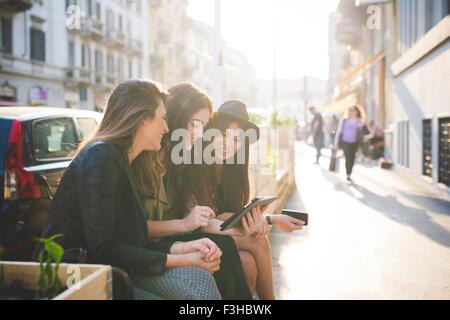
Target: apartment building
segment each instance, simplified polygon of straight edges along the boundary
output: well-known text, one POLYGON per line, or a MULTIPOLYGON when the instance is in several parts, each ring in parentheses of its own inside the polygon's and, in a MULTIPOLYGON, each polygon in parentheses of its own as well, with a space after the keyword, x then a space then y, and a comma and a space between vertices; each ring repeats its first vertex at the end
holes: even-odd
POLYGON ((147 10, 142 10, 147 7, 147 0, 69 0, 65 1, 32 0, 28 1, 0 1, 1 36, 0 85, 0 100, 26 105, 45 105, 59 107, 94 109, 104 107, 107 96, 118 83, 129 78, 148 78, 148 58, 147 10))

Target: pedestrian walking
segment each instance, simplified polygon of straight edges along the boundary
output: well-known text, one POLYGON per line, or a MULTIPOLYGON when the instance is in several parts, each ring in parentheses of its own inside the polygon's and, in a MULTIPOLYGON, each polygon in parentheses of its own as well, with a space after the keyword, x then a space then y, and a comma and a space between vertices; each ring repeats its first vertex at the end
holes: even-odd
POLYGON ((309 107, 309 111, 313 116, 313 120, 311 124, 311 135, 313 139, 313 143, 316 150, 317 151, 315 164, 319 164, 319 160, 321 156, 321 150, 324 146, 324 138, 323 123, 324 125, 323 119, 321 115, 316 109, 314 106, 310 106, 312 107, 309 107))
POLYGON ((333 150, 336 151, 340 148, 342 148, 344 152, 346 167, 347 181, 351 184, 351 176, 355 160, 356 153, 360 145, 364 135, 368 133, 367 127, 366 126, 364 113, 358 105, 354 105, 348 109, 347 113, 340 121, 336 135, 333 150))

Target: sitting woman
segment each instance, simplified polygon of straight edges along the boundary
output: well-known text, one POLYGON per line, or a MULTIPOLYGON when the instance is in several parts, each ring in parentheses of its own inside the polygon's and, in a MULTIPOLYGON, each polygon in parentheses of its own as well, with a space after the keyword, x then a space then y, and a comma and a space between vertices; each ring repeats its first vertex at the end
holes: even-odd
POLYGON ((80 146, 77 156, 66 171, 55 195, 48 225, 44 234, 46 237, 62 233, 61 243, 65 249, 80 247, 88 250, 88 263, 112 265, 128 272, 136 289, 137 298, 143 299, 159 297, 165 299, 221 299, 220 294, 211 274, 220 270, 221 252, 215 243, 208 239, 201 239, 190 242, 162 242, 150 244, 148 230, 146 226, 146 212, 135 182, 136 173, 146 177, 149 190, 153 197, 157 197, 159 178, 157 153, 161 147, 161 139, 168 129, 165 117, 165 93, 158 84, 146 81, 128 81, 118 86, 109 99, 103 120, 94 136, 80 146), (136 159, 146 160, 137 163, 136 159), (139 167, 139 163, 147 164, 139 167))
POLYGON ((267 235, 269 230, 267 220, 284 232, 289 232, 302 229, 305 222, 283 215, 272 215, 266 220, 262 214, 266 208, 257 207, 242 219, 242 227, 220 232, 220 225, 232 215, 249 202, 250 189, 249 182, 249 145, 259 140, 259 129, 254 123, 250 122, 245 104, 239 101, 228 101, 222 105, 214 115, 209 124, 205 135, 213 136, 214 163, 210 165, 204 163, 200 165, 190 165, 185 171, 183 189, 185 212, 197 205, 207 206, 213 209, 217 217, 208 221, 208 225, 200 229, 206 234, 225 234, 232 235, 239 249, 250 253, 256 262, 256 272, 252 274, 247 274, 252 287, 256 287, 256 292, 261 300, 275 300, 272 270, 272 261, 270 245, 267 235), (209 134, 212 129, 219 133, 218 135, 209 134), (245 131, 245 137, 240 136, 241 131, 245 131))
MULTIPOLYGON (((194 231, 207 224, 208 217, 215 214, 209 207, 198 206, 194 207, 185 215, 181 201, 182 196, 178 187, 183 175, 186 164, 174 162, 171 156, 175 144, 170 140, 170 135, 180 129, 188 134, 185 147, 190 150, 197 139, 201 140, 201 136, 203 129, 209 121, 212 111, 212 104, 210 99, 201 89, 190 83, 181 83, 169 89, 170 94, 167 101, 167 115, 170 133, 163 138, 163 147, 160 153, 161 161, 164 167, 166 174, 161 185, 159 198, 155 199, 148 191, 145 181, 140 182, 140 191, 145 201, 147 209, 149 235, 157 241, 190 241, 206 237, 203 233, 194 231)), ((221 264, 221 269, 214 274, 215 279, 223 298, 228 300, 235 299, 251 299, 252 295, 246 283, 245 275, 240 262, 240 256, 235 243, 231 237, 226 235, 208 235, 207 237, 216 243, 222 251, 221 264)), ((137 180, 144 179, 141 174, 137 180)))

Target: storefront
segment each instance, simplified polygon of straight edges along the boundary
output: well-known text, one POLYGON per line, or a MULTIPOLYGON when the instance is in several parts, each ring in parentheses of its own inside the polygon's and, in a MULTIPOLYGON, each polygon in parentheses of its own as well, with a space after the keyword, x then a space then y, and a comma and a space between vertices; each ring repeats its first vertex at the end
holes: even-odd
POLYGON ((31 106, 47 106, 48 104, 48 90, 42 87, 37 85, 32 87, 28 90, 28 104, 31 106))
POLYGON ((0 83, 0 106, 14 105, 17 100, 17 89, 9 84, 8 81, 4 81, 6 82, 0 83))

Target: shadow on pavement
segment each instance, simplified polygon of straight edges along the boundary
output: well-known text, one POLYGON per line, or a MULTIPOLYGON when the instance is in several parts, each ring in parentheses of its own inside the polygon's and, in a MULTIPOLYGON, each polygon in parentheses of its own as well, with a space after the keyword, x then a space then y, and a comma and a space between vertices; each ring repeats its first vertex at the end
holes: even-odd
MULTIPOLYGON (((350 186, 346 185, 342 180, 333 173, 321 167, 321 172, 323 176, 333 183, 335 190, 346 193, 350 197, 354 197, 349 188, 354 188, 360 192, 363 196, 362 198, 354 198, 365 205, 383 214, 390 219, 400 224, 409 226, 413 228, 430 239, 438 243, 447 247, 450 247, 450 233, 444 228, 438 224, 432 221, 426 210, 409 207, 399 202, 396 196, 381 196, 360 185, 354 183, 350 186)), ((424 201, 426 199, 418 197, 416 200, 424 201)))

